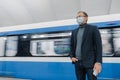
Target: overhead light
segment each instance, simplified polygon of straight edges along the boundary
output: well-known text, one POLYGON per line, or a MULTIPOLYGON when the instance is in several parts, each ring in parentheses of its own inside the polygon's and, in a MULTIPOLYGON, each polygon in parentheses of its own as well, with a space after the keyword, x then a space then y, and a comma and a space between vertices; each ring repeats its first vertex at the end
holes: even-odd
POLYGON ((26 36, 22 36, 23 39, 24 37, 24 39, 28 37, 26 36))

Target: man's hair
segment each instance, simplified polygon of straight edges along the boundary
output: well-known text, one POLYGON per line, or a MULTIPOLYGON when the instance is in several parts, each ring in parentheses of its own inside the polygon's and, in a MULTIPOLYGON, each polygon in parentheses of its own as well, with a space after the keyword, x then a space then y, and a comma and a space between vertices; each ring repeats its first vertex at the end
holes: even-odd
POLYGON ((78 13, 77 14, 82 13, 86 16, 84 17, 88 17, 88 14, 84 11, 78 11, 78 13))

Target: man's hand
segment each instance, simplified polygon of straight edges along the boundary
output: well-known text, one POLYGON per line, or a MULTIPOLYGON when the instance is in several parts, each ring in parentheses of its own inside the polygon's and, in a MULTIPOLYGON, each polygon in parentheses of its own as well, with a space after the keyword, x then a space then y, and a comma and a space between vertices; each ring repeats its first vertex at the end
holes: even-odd
POLYGON ((78 61, 78 59, 73 57, 72 59, 71 57, 72 62, 74 62, 78 61))
POLYGON ((102 68, 101 63, 96 62, 94 65, 93 71, 94 70, 96 70, 96 73, 100 73, 102 68))

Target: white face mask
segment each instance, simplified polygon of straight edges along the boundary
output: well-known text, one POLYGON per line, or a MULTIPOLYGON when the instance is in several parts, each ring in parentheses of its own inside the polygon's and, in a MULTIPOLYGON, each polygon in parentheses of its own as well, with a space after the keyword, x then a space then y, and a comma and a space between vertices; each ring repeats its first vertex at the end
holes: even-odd
POLYGON ((78 17, 76 21, 77 21, 78 24, 82 24, 84 20, 83 21, 83 17, 78 17))

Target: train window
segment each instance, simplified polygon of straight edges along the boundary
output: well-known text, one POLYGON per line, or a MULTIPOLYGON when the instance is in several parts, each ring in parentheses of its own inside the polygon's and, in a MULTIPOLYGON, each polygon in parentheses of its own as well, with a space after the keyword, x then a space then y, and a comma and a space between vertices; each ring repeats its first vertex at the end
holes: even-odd
POLYGON ((17 36, 10 36, 8 37, 0 37, 0 45, 1 43, 0 48, 0 56, 15 56, 17 52, 17 40, 18 42, 17 36))
POLYGON ((111 30, 109 29, 100 29, 100 31, 102 39, 103 52, 103 56, 113 56, 111 42, 111 30))
POLYGON ((19 35, 18 38, 18 47, 16 56, 31 56, 30 49, 30 41, 31 35, 29 34, 22 34, 24 35, 19 35))
POLYGON ((120 56, 120 28, 114 28, 113 33, 114 40, 113 38, 114 46, 114 50, 115 48, 114 52, 115 50, 114 55, 115 56, 120 56))
POLYGON ((64 32, 62 33, 58 33, 44 34, 37 34, 31 35, 31 42, 30 47, 31 45, 30 50, 31 54, 34 56, 68 56, 68 55, 70 51, 70 37, 71 33, 69 32, 64 32))
POLYGON ((5 42, 6 44, 6 39, 8 38, 4 37, 0 37, 0 56, 5 56, 5 44, 6 46, 5 42))
POLYGON ((15 56, 17 52, 17 47, 18 37, 16 36, 10 36, 6 38, 6 46, 5 51, 6 49, 5 53, 5 56, 15 56))
POLYGON ((120 41, 120 34, 119 36, 120 32, 120 28, 110 28, 108 29, 100 29, 100 31, 102 39, 103 52, 103 56, 115 56, 113 57, 117 56, 120 56, 120 43, 119 45, 120 41))

